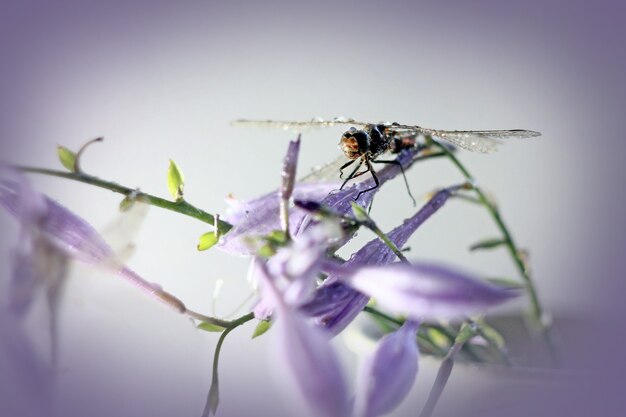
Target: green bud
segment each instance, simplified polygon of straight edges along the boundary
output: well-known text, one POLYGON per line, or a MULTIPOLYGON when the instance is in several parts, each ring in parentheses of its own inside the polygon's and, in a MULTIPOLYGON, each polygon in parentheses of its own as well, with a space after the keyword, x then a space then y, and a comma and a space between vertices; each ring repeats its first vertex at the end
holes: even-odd
POLYGON ((65 168, 71 172, 76 172, 75 164, 76 160, 76 154, 65 147, 58 145, 57 148, 57 154, 59 159, 61 163, 65 168))
POLYGON ((167 182, 168 190, 170 194, 176 201, 180 201, 183 197, 184 185, 184 175, 183 173, 174 161, 170 159, 170 164, 168 170, 167 178, 167 182))
POLYGON ((253 339, 264 334, 265 333, 269 330, 273 322, 265 320, 261 320, 257 325, 253 333, 252 338, 253 339))
POLYGON ((207 232, 200 236, 198 245, 197 246, 197 250, 200 251, 204 251, 209 249, 217 243, 219 239, 219 236, 214 232, 207 232))

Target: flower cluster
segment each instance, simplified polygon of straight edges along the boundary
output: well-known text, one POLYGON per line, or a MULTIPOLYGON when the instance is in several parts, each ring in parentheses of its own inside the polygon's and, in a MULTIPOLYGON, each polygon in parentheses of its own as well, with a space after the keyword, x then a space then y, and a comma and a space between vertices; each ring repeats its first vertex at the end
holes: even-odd
MULTIPOLYGON (((291 242, 266 259, 254 257, 254 274, 261 286, 260 301, 254 310, 258 319, 267 320, 271 315, 289 373, 299 388, 303 398, 316 415, 373 417, 387 413, 400 403, 409 391, 416 377, 418 351, 415 339, 420 321, 438 318, 461 318, 499 304, 517 295, 516 291, 496 286, 444 266, 398 262, 393 249, 378 238, 369 242, 344 263, 339 263, 328 255, 347 239, 340 222, 352 213, 354 196, 362 189, 372 188, 369 180, 350 188, 329 194, 321 199, 321 204, 330 215, 317 221, 298 208, 290 218, 292 225, 291 242), (403 325, 380 341, 372 355, 364 361, 359 373, 357 392, 352 406, 344 376, 328 340, 343 330, 363 309, 372 297, 386 310, 408 318, 403 325), (316 285, 319 276, 326 276, 321 285, 316 285)), ((402 247, 421 224, 442 207, 458 186, 438 191, 419 211, 388 234, 389 240, 397 247, 402 247)), ((274 226, 278 226, 278 195, 270 194, 244 206, 251 213, 274 213, 274 226)), ((236 236, 247 236, 258 231, 261 223, 242 221, 235 224, 236 236)), ((308 201, 320 201, 317 189, 311 190, 295 185, 296 198, 308 201)), ((384 182, 400 171, 398 166, 389 166, 379 175, 384 182)), ((295 164, 297 148, 293 142, 285 161, 295 164)), ((370 204, 374 192, 360 195, 357 204, 370 204)), ((229 251, 239 246, 227 238, 222 246, 229 251)), ((400 155, 400 162, 406 165, 411 159, 411 152, 400 155)), ((238 213, 231 219, 245 217, 238 213)))
MULTIPOLYGON (((421 225, 437 212, 461 186, 455 186, 439 190, 414 214, 388 233, 382 233, 363 209, 370 206, 378 188, 373 189, 373 179, 363 179, 344 189, 339 189, 340 182, 295 182, 295 176, 300 140, 291 142, 283 167, 283 183, 280 190, 247 202, 233 202, 231 212, 223 218, 233 226, 226 234, 220 235, 216 247, 226 253, 252 256, 251 277, 258 290, 258 299, 250 314, 231 322, 210 317, 188 310, 180 300, 144 279, 116 259, 114 251, 88 223, 51 199, 33 190, 23 175, 12 168, 3 167, 0 182, 0 205, 20 223, 20 235, 12 256, 12 277, 0 324, 0 333, 14 335, 3 340, 21 340, 20 322, 38 293, 43 293, 49 304, 51 336, 55 339, 56 315, 68 262, 72 259, 108 269, 179 312, 211 325, 222 334, 218 348, 228 332, 254 317, 262 323, 272 322, 271 332, 284 359, 282 364, 313 415, 373 417, 390 412, 405 398, 417 376, 419 355, 417 336, 423 324, 441 319, 464 320, 517 296, 519 291, 486 282, 466 273, 441 265, 408 262, 401 253, 402 248, 421 225), (391 332, 379 340, 375 351, 361 361, 354 396, 349 391, 346 374, 329 340, 341 332, 366 308, 390 319, 391 332), (351 239, 359 227, 369 227, 379 235, 344 261, 333 254, 351 239)), ((400 153, 395 164, 390 164, 376 174, 381 186, 414 164, 419 148, 400 153)), ((205 413, 216 410, 219 400, 216 373, 205 413)), ((182 174, 176 166, 176 181, 171 182, 178 203, 183 202, 182 174)), ((18 350, 30 368, 43 369, 40 361, 26 349, 18 350)), ((43 389, 44 377, 36 379, 43 389)), ((45 370, 31 374, 49 375, 45 370)))

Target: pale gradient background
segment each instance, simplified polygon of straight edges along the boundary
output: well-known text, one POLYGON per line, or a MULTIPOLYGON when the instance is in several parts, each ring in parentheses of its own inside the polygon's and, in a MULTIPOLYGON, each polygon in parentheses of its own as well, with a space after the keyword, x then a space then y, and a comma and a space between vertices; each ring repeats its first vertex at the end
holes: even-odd
MULTIPOLYGON (((82 161, 86 171, 164 196, 168 157, 177 161, 187 176, 186 198, 211 212, 225 211, 223 199, 229 192, 244 199, 267 192, 278 185, 281 159, 291 134, 280 132, 231 129, 229 121, 239 118, 305 119, 341 115, 369 121, 387 120, 453 129, 526 128, 543 132, 542 138, 511 143, 495 155, 459 154, 483 186, 493 192, 519 244, 530 249, 532 266, 543 303, 558 317, 616 317, 624 288, 619 262, 623 252, 621 209, 625 200, 621 165, 625 149, 622 131, 624 100, 623 12, 617 2, 387 2, 274 2, 56 1, 3 1, 0 10, 0 114, 1 160, 55 168, 57 143, 76 149, 87 140, 102 135, 107 140, 89 150, 82 161)), ((148 299, 118 279, 77 265, 70 281, 61 322, 61 369, 58 410, 65 416, 199 416, 209 387, 212 352, 218 336, 195 331, 189 322, 148 299)), ((137 239, 139 250, 129 265, 182 299, 192 308, 210 313, 216 279, 225 282, 215 310, 227 315, 247 297, 246 262, 218 252, 196 253, 196 238, 207 229, 202 223, 152 208, 137 239)), ((231 333, 223 350, 221 416, 280 415, 292 396, 289 388, 270 384, 270 337, 249 341, 252 325, 231 333)), ((445 261, 488 276, 517 276, 505 252, 467 254, 467 245, 496 232, 489 218, 479 209, 453 200, 410 241, 412 259, 445 261)), ((523 411, 528 403, 549 415, 550 406, 542 400, 527 400, 524 383, 511 384, 512 398, 491 394, 492 376, 459 369, 443 397, 440 415, 454 412, 456 404, 471 404, 471 413, 523 411), (503 404, 488 405, 496 396, 503 404)), ((32 177, 37 186, 101 229, 114 219, 119 195, 58 179, 32 177)), ((386 231, 415 211, 398 180, 379 193, 372 214, 386 231)), ((416 196, 461 180, 455 169, 442 160, 412 168, 408 178, 416 196)), ((337 156, 338 129, 307 133, 303 139, 300 172, 337 156)), ((436 364, 424 360, 415 390, 394 416, 416 415, 432 382, 436 364)), ((2 214, 2 252, 10 249, 16 226, 2 214)), ((20 391, 5 377, 0 388, 20 391)), ((347 366, 356 359, 343 347, 347 366)), ((594 339, 601 346, 616 343, 594 339)), ((359 243, 372 237, 362 232, 359 243)), ((44 325, 33 319, 33 330, 44 325)))

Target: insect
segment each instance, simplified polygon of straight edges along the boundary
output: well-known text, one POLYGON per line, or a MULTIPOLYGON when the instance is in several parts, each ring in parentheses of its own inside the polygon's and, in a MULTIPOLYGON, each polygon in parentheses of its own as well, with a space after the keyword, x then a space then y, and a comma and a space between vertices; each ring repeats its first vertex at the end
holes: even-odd
POLYGON ((380 160, 379 157, 387 152, 396 153, 419 146, 418 137, 433 138, 444 141, 470 151, 489 153, 495 151, 503 140, 514 138, 527 138, 540 136, 539 132, 521 129, 505 130, 440 130, 396 123, 371 123, 359 122, 353 119, 336 118, 331 120, 314 119, 310 121, 293 121, 251 120, 241 119, 232 123, 239 126, 268 127, 299 131, 314 127, 351 126, 342 135, 339 143, 339 147, 349 161, 342 165, 340 169, 340 177, 343 178, 343 170, 356 162, 356 166, 346 178, 342 184, 341 189, 352 179, 368 172, 372 175, 375 185, 371 188, 360 191, 356 199, 362 194, 374 190, 380 185, 372 164, 377 163, 398 165, 404 177, 403 167, 395 160, 380 160), (364 171, 358 172, 364 164, 366 168, 364 171))

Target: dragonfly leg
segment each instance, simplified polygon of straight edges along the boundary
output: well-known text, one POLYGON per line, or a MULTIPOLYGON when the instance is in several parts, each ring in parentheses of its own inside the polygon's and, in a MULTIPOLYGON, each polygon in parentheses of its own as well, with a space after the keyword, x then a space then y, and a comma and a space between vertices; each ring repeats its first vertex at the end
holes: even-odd
MULTIPOLYGON (((341 186, 339 190, 343 189, 347 182, 356 176, 360 175, 362 174, 356 174, 358 170, 359 170, 363 163, 363 162, 362 158, 358 163, 356 167, 344 181, 341 186)), ((349 163, 350 164, 344 164, 343 168, 342 169, 346 167, 351 164, 354 160, 349 163)))
POLYGON ((409 184, 405 174, 404 168, 403 168, 402 164, 395 160, 387 161, 389 160, 372 160, 373 163, 389 164, 396 165, 400 168, 405 184, 408 194, 410 197, 412 201, 414 206, 416 206, 416 201, 412 194, 410 190, 409 184))
POLYGON ((352 164, 357 160, 355 159, 351 159, 353 160, 350 160, 344 164, 339 168, 340 174, 340 179, 343 179, 343 170, 352 164))
POLYGON ((372 166, 369 159, 365 159, 365 163, 367 167, 367 170, 363 172, 369 172, 371 173, 374 180, 375 184, 374 186, 368 189, 363 190, 358 193, 355 199, 356 201, 363 194, 373 190, 379 187, 380 183, 372 166))

